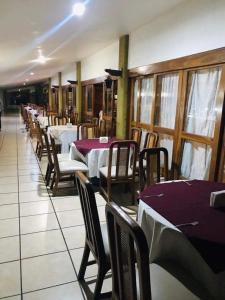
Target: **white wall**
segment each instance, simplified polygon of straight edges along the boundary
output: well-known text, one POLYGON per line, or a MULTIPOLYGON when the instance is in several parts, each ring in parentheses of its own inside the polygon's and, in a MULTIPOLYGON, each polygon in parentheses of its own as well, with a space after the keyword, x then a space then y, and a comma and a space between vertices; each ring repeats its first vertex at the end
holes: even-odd
POLYGON ((51 85, 59 85, 58 76, 58 72, 55 76, 51 77, 51 85))
POLYGON ((225 46, 225 0, 188 0, 174 8, 173 10, 166 14, 159 17, 150 23, 140 28, 134 32, 130 33, 129 68, 146 65, 192 54, 214 49, 225 46))
POLYGON ((64 70, 62 72, 62 85, 70 84, 66 81, 69 80, 74 80, 75 82, 76 78, 76 64, 74 63, 69 64, 71 65, 66 66, 64 70))
POLYGON ((118 68, 119 48, 119 41, 117 41, 93 55, 84 59, 81 61, 82 71, 82 80, 86 80, 95 78, 100 77, 106 75, 104 71, 105 68, 109 68, 116 69, 118 68))

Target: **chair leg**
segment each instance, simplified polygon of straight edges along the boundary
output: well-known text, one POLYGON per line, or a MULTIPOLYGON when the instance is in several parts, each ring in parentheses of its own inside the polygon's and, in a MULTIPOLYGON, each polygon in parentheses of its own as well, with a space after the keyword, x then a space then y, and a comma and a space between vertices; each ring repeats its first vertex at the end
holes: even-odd
POLYGON ((55 182, 55 178, 56 176, 55 172, 54 172, 51 185, 50 188, 52 190, 55 182))
POLYGON ((99 266, 97 278, 95 287, 94 291, 93 300, 97 300, 100 299, 100 296, 103 283, 104 277, 105 279, 106 272, 105 268, 102 268, 102 266, 99 266))
POLYGON ((59 178, 57 174, 56 174, 54 182, 53 192, 53 196, 57 195, 56 194, 56 192, 58 188, 59 178))
POLYGON ((89 256, 90 252, 90 250, 87 244, 85 242, 85 246, 82 259, 80 269, 78 275, 78 280, 83 280, 84 278, 84 277, 86 270, 89 256))
POLYGON ((48 163, 45 176, 45 180, 47 183, 47 178, 48 180, 50 166, 49 163, 48 163))

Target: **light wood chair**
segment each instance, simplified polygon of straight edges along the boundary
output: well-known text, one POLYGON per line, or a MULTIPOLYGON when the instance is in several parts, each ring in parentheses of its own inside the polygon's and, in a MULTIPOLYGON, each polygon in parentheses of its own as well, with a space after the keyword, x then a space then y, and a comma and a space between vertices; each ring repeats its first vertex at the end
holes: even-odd
POLYGON ((60 125, 66 125, 68 122, 68 118, 64 116, 55 116, 53 121, 53 125, 55 126, 60 125))
POLYGON ((98 138, 99 136, 99 126, 95 124, 89 123, 83 123, 85 124, 81 124, 81 133, 82 139, 89 139, 98 138))
POLYGON ((131 127, 131 140, 132 140, 136 141, 139 147, 140 148, 142 133, 142 132, 141 128, 137 128, 133 127, 132 129, 131 127))

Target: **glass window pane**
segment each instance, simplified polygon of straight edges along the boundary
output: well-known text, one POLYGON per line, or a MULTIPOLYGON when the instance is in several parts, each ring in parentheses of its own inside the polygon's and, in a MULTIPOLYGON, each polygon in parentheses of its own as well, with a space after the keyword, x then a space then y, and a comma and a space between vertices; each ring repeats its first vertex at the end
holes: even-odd
POLYGON ((159 76, 157 84, 157 91, 156 106, 155 121, 155 125, 166 128, 174 129, 175 125, 176 113, 177 99, 178 89, 179 75, 177 74, 169 74, 167 75, 159 76))
POLYGON ((138 81, 136 78, 134 85, 134 92, 133 107, 133 121, 137 121, 137 112, 138 96, 139 96, 138 91, 138 81))
POLYGON ((153 78, 146 78, 142 80, 141 99, 141 104, 140 121, 141 123, 150 124, 151 122, 151 117, 153 98, 153 78))
POLYGON ((163 147, 167 149, 168 153, 168 161, 169 169, 171 169, 172 163, 173 144, 173 137, 172 137, 168 135, 160 134, 159 139, 159 147, 163 147))
POLYGON ((181 175, 189 179, 208 179, 209 173, 209 169, 211 158, 211 148, 209 145, 205 145, 197 142, 185 141, 184 144, 182 159, 181 170, 181 175))
POLYGON ((204 136, 213 137, 214 133, 215 122, 216 116, 216 97, 220 80, 221 73, 221 69, 218 67, 209 69, 193 71, 189 74, 188 90, 186 115, 184 129, 187 132, 204 136))

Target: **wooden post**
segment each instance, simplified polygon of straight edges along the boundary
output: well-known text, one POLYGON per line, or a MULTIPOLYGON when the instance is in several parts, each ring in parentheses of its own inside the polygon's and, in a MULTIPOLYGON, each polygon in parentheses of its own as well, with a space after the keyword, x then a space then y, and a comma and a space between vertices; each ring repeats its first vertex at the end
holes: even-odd
POLYGON ((51 78, 49 78, 48 81, 48 102, 49 110, 52 110, 52 105, 53 107, 52 102, 53 99, 52 96, 51 81, 51 78))
POLYGON ((76 78, 77 82, 76 91, 76 111, 78 114, 78 122, 81 122, 82 112, 82 92, 81 75, 81 63, 80 61, 76 63, 76 78))
POLYGON ((63 109, 63 104, 62 89, 62 76, 61 72, 58 72, 58 83, 59 87, 58 94, 58 110, 59 114, 61 114, 63 109))
POLYGON ((122 71, 122 75, 123 76, 118 79, 118 88, 117 109, 116 130, 116 136, 119 138, 126 138, 127 132, 127 127, 128 109, 127 105, 128 91, 128 59, 129 39, 129 35, 125 35, 121 37, 120 36, 119 45, 119 67, 122 71))

